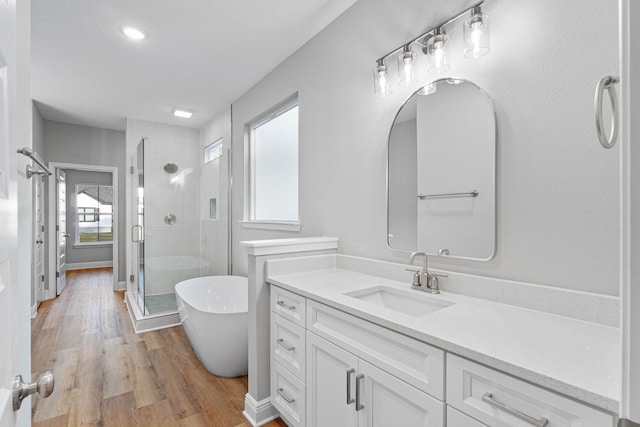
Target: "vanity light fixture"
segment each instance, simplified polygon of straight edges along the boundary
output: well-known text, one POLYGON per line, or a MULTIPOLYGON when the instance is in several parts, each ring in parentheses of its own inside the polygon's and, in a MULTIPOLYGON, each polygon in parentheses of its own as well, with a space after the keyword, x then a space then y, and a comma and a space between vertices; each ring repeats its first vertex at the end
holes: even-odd
POLYGON ((374 71, 374 87, 375 95, 380 97, 384 97, 389 95, 392 93, 390 89, 388 71, 388 66, 384 64, 383 60, 379 60, 374 71))
MULTIPOLYGON (((374 92, 376 96, 386 97, 392 93, 389 78, 389 69, 385 62, 391 57, 397 54, 398 72, 397 81, 398 85, 406 86, 416 81, 416 66, 417 60, 416 55, 412 47, 416 44, 427 57, 427 71, 438 74, 446 71, 450 68, 448 52, 448 36, 445 31, 446 26, 459 18, 468 14, 468 19, 465 20, 463 29, 464 37, 464 56, 470 58, 479 58, 489 52, 489 39, 488 16, 482 13, 481 7, 485 1, 483 0, 451 17, 392 51, 377 59, 374 74, 374 92)), ((429 84, 420 89, 420 94, 429 94, 435 91, 429 84)))
POLYGON ((478 58, 488 53, 490 49, 489 46, 489 32, 488 19, 487 15, 483 14, 479 6, 473 8, 470 13, 470 17, 465 21, 463 29, 465 43, 464 54, 466 58, 478 58))
POLYGON ((142 31, 136 28, 129 26, 122 26, 121 31, 129 38, 137 41, 142 40, 146 38, 146 34, 142 31))
POLYGON ((192 117, 193 113, 189 111, 177 109, 174 109, 174 116, 182 118, 187 118, 187 119, 192 117))
POLYGON ((437 88, 436 82, 432 82, 422 87, 417 93, 420 95, 430 95, 436 92, 437 88))
POLYGON ((412 83, 416 78, 415 74, 415 70, 416 56, 412 49, 411 45, 404 45, 403 51, 398 57, 398 84, 402 86, 406 86, 412 83))
POLYGON ((448 56, 448 46, 447 42, 449 38, 442 27, 438 27, 432 35, 427 36, 426 51, 428 62, 428 72, 438 74, 449 70, 450 66, 448 56))

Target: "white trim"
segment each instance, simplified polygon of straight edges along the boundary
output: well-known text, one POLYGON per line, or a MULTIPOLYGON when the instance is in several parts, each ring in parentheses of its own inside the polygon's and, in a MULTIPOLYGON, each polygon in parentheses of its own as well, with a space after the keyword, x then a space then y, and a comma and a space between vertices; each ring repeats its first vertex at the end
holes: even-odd
POLYGON ((279 413, 271 403, 270 397, 262 400, 259 402, 254 399, 248 392, 245 396, 245 408, 242 413, 250 424, 255 427, 261 426, 279 417, 279 413))
POLYGON ((337 249, 339 239, 335 237, 309 237, 305 238, 275 239, 269 240, 239 241, 240 246, 245 247, 248 254, 257 256, 262 255, 269 255, 298 252, 314 251, 318 250, 337 249))
POLYGON ((37 310, 38 306, 37 302, 31 306, 31 317, 32 319, 36 318, 37 314, 37 310))
POLYGON ((68 263, 66 264, 67 268, 67 271, 72 270, 78 270, 98 268, 102 268, 113 267, 113 261, 94 261, 90 262, 68 263))
POLYGON ((637 76, 640 69, 640 55, 636 52, 640 39, 640 31, 633 24, 640 16, 640 8, 637 2, 629 0, 619 0, 620 61, 621 129, 620 140, 620 175, 621 201, 620 254, 621 339, 622 359, 620 404, 619 417, 640 424, 640 407, 637 403, 640 398, 640 366, 637 362, 640 352, 640 340, 638 336, 640 329, 640 313, 637 309, 640 304, 640 265, 631 261, 637 260, 640 253, 640 222, 637 217, 640 210, 640 184, 638 184, 638 160, 640 160, 640 148, 633 139, 637 140, 640 133, 640 126, 630 118, 640 110, 640 91, 638 87, 640 80, 637 76))
POLYGON ((99 242, 75 242, 72 246, 75 248, 100 247, 108 247, 112 246, 113 242, 114 241, 101 241, 99 242))
MULTIPOLYGON (((55 193, 56 185, 50 181, 48 187, 48 201, 47 224, 48 228, 47 251, 47 255, 49 266, 48 272, 49 282, 49 288, 45 296, 48 300, 56 297, 57 280, 56 279, 56 252, 57 238, 55 229, 56 227, 56 195, 55 193)), ((66 169, 101 172, 110 172, 112 175, 113 199, 113 221, 114 235, 118 235, 118 230, 120 219, 118 214, 119 206, 118 200, 119 196, 118 173, 118 167, 67 163, 57 162, 49 162, 48 167, 55 172, 55 169, 66 169)), ((112 246, 113 272, 113 289, 118 290, 119 262, 119 247, 118 238, 114 238, 112 246)))
POLYGON ((301 228, 300 222, 296 221, 267 221, 245 220, 241 220, 237 222, 239 222, 243 228, 250 229, 274 230, 285 231, 292 231, 299 232, 301 228))
POLYGON ((120 281, 119 283, 118 281, 118 286, 117 290, 120 291, 128 289, 125 287, 127 286, 126 281, 120 281))
POLYGON ((135 301, 131 302, 130 299, 130 292, 125 292, 125 296, 123 301, 126 306, 131 319, 136 334, 158 330, 181 325, 179 314, 177 312, 171 313, 163 313, 155 315, 143 315, 135 301))

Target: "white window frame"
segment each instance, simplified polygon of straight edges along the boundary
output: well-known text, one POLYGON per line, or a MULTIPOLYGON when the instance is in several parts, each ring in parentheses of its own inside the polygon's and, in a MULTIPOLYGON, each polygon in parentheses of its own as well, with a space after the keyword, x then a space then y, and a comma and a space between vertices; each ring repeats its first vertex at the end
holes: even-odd
MULTIPOLYGON (((77 198, 78 196, 78 186, 85 186, 94 185, 100 187, 111 187, 113 192, 113 185, 101 184, 76 184, 74 191, 74 199, 75 203, 73 208, 75 217, 74 218, 74 228, 75 232, 74 247, 97 246, 112 246, 113 242, 116 237, 115 223, 114 218, 115 201, 112 201, 112 210, 111 214, 112 222, 112 241, 80 242, 80 225, 78 209, 79 209, 77 198)), ((92 215, 97 215, 99 223, 100 216, 100 212, 98 208, 96 208, 96 212, 92 215)))
MULTIPOLYGON (((255 172, 255 129, 279 116, 295 107, 299 107, 298 97, 296 93, 295 95, 289 98, 245 125, 245 199, 244 220, 240 222, 244 228, 253 229, 271 230, 292 231, 300 231, 301 227, 300 218, 300 207, 299 186, 298 189, 298 220, 255 220, 255 182, 254 178, 255 172)), ((298 155, 298 182, 299 184, 299 153, 298 155)), ((300 144, 299 134, 298 136, 298 148, 300 144)))

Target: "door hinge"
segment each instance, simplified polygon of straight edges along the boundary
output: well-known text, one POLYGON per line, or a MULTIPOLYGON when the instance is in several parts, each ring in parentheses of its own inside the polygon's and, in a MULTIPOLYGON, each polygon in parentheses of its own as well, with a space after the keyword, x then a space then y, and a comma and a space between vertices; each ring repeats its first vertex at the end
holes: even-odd
POLYGON ((59 231, 59 225, 56 225, 56 231, 59 231))
POLYGON ((60 272, 58 271, 56 271, 56 278, 59 278, 60 276, 60 272))
POLYGON ((41 281, 44 282, 45 280, 45 275, 41 275, 41 281))
POLYGON ((135 280, 135 277, 132 273, 129 277, 129 280, 132 284, 135 280))
POLYGON ((130 166, 130 174, 134 174, 135 173, 134 166, 130 166))
POLYGON ((43 224, 41 227, 41 231, 44 232, 45 231, 45 227, 43 224))

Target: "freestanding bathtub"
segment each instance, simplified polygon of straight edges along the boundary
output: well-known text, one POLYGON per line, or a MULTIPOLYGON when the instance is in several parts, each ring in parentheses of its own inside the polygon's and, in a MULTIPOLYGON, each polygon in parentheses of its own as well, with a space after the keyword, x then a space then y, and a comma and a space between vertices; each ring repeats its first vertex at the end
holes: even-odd
POLYGON ((213 374, 225 377, 233 377, 246 374, 248 370, 248 287, 247 278, 236 276, 205 276, 179 282, 175 287, 179 315, 191 345, 202 364, 213 374))

